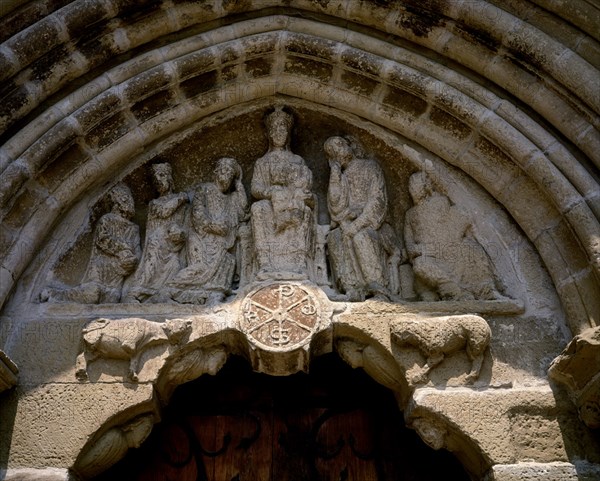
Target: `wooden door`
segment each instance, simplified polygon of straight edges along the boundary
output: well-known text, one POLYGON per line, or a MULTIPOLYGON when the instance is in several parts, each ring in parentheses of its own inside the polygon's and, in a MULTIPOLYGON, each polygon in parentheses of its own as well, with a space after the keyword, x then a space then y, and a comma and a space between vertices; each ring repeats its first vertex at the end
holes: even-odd
POLYGON ((318 359, 311 367, 311 375, 302 374, 286 377, 274 377, 253 373, 243 360, 232 358, 217 376, 206 376, 178 388, 164 415, 142 447, 130 451, 126 458, 98 478, 102 481, 122 479, 144 481, 353 481, 469 479, 460 465, 447 451, 436 452, 425 446, 415 433, 405 427, 392 393, 376 383, 360 370, 352 370, 333 354, 318 359))

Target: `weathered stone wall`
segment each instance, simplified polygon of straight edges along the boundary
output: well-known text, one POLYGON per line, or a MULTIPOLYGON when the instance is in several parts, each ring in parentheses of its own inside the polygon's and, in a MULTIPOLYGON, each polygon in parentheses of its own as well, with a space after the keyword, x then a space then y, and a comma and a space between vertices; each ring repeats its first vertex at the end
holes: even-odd
MULTIPOLYGON (((244 355, 259 370, 281 374, 303 367, 313 357, 331 350, 396 393, 407 420, 432 447, 453 451, 475 479, 507 480, 546 472, 555 479, 593 479, 599 469, 597 433, 579 421, 577 397, 547 379, 547 368, 572 337, 598 325, 600 317, 600 136, 597 129, 600 110, 600 10, 589 2, 513 1, 509 0, 440 2, 300 1, 285 7, 276 2, 143 2, 78 0, 17 2, 1 6, 0 93, 0 347, 19 368, 18 387, 1 394, 0 465, 8 469, 7 479, 27 479, 26 469, 50 469, 47 479, 66 479, 68 469, 85 477, 94 470, 82 460, 108 439, 121 439, 123 452, 138 441, 121 433, 137 433, 139 418, 153 423, 176 386, 206 373, 215 374, 230 353, 244 355), (398 237, 403 237, 407 213, 414 203, 409 194, 410 177, 425 171, 439 193, 472 217, 476 242, 486 252, 505 301, 399 299, 358 303, 324 299, 322 331, 306 346, 306 358, 259 353, 239 327, 243 299, 231 297, 217 307, 167 304, 66 304, 41 301, 48 286, 77 286, 84 276, 99 218, 110 210, 105 196, 121 180, 132 190, 136 211, 133 218, 144 240, 149 202, 157 197, 150 166, 164 161, 172 164, 175 192, 191 192, 200 183, 211 182, 217 159, 233 156, 242 166, 242 182, 249 193, 255 162, 269 147, 263 119, 275 104, 283 106, 295 116, 290 150, 304 158, 312 173, 318 225, 330 224, 327 195, 330 168, 322 145, 331 136, 352 134, 383 170, 388 198, 388 220, 398 237), (90 320, 101 318, 140 318, 162 322, 176 317, 190 319, 193 325, 187 344, 175 348, 153 347, 142 358, 138 383, 127 379, 127 362, 100 359, 88 368, 89 383, 75 379, 82 329, 90 320), (422 347, 400 343, 405 322, 474 313, 486 319, 492 336, 474 385, 465 379, 472 363, 465 346, 448 348, 445 359, 417 383, 414 369, 430 362, 422 347)), ((437 243, 445 254, 458 246, 437 243)))

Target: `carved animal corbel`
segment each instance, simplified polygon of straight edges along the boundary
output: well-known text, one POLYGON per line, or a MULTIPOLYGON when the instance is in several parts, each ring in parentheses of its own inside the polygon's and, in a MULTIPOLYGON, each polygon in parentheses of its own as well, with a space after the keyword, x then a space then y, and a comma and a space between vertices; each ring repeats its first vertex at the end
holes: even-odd
POLYGON ((137 382, 141 355, 149 348, 163 344, 175 345, 183 341, 191 333, 192 325, 190 320, 175 319, 159 323, 137 318, 127 318, 125 319, 99 319, 89 322, 82 331, 82 350, 77 359, 76 377, 82 382, 88 379, 87 368, 90 362, 98 358, 130 361, 128 377, 131 381, 137 382))
POLYGON ((466 383, 473 383, 479 376, 485 353, 491 339, 491 331, 486 321, 482 317, 474 315, 450 316, 399 321, 392 329, 392 340, 399 347, 408 346, 417 348, 426 358, 426 364, 409 378, 412 384, 426 383, 431 370, 442 362, 446 355, 462 350, 466 350, 467 355, 472 364, 471 370, 466 377, 466 383))

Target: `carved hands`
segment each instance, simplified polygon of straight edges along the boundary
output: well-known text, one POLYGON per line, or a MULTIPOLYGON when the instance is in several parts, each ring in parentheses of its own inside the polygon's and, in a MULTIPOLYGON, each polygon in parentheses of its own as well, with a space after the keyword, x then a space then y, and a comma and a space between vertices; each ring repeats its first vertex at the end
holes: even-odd
POLYGON ((342 221, 340 225, 343 235, 351 237, 354 237, 361 229, 361 227, 355 222, 342 221))
POLYGON ((125 249, 118 252, 117 257, 119 260, 119 265, 122 270, 124 275, 128 275, 132 273, 136 267, 139 260, 136 254, 129 249, 125 249))
POLYGON ((228 226, 224 222, 210 221, 204 224, 204 230, 209 233, 220 236, 224 237, 228 234, 229 230, 228 226))
POLYGON ((179 224, 173 224, 169 226, 167 233, 168 239, 171 244, 173 248, 173 251, 177 252, 182 248, 185 243, 186 239, 186 231, 179 224))

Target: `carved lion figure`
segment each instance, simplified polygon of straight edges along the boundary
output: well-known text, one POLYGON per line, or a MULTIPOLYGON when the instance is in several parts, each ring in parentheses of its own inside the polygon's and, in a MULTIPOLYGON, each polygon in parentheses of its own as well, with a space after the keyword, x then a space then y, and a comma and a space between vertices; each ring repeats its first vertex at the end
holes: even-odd
POLYGON ((485 319, 475 315, 458 315, 414 320, 400 321, 392 331, 392 337, 396 345, 416 347, 426 358, 426 364, 410 379, 414 383, 426 382, 429 372, 436 366, 441 363, 446 355, 465 349, 468 357, 472 363, 471 370, 466 378, 466 382, 473 383, 479 376, 485 351, 489 344, 491 336, 491 331, 485 319))
POLYGON ((76 377, 82 381, 87 380, 87 365, 96 358, 130 360, 129 379, 135 383, 138 379, 138 371, 141 354, 150 347, 167 343, 176 344, 182 341, 191 331, 192 325, 190 320, 177 319, 167 320, 163 323, 154 322, 138 318, 116 319, 107 319, 101 318, 88 323, 82 331, 82 340, 83 348, 77 359, 76 377))

